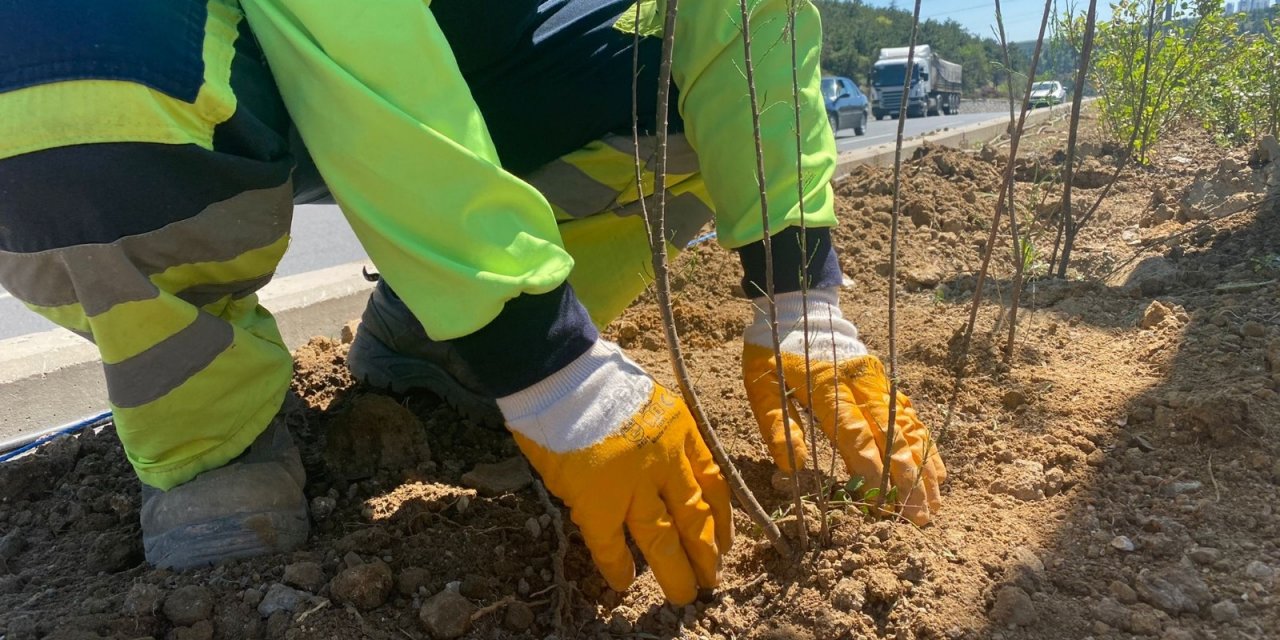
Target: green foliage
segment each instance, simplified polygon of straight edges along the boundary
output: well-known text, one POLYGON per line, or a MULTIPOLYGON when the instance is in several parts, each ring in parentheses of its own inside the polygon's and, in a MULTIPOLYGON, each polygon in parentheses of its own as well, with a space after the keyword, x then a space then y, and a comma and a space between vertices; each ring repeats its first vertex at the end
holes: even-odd
MULTIPOLYGON (((1104 122, 1115 138, 1125 142, 1136 159, 1145 162, 1149 150, 1175 122, 1192 115, 1215 117, 1211 93, 1229 90, 1230 81, 1223 77, 1224 70, 1236 65, 1237 25, 1235 20, 1224 15, 1222 3, 1211 0, 1184 1, 1173 3, 1161 0, 1118 0, 1112 4, 1112 19, 1098 24, 1092 78, 1102 92, 1101 107, 1104 122), (1164 19, 1171 6, 1172 20, 1164 19)), ((1065 22, 1078 22, 1078 16, 1069 16, 1065 22)))
MULTIPOLYGON (((857 0, 812 0, 822 15, 824 38, 822 65, 826 73, 852 78, 861 85, 869 84, 869 74, 881 48, 906 46, 910 40, 911 12, 897 8, 870 7, 857 0)), ((970 33, 954 20, 927 20, 921 23, 918 42, 930 45, 944 59, 964 65, 963 86, 965 94, 990 93, 996 96, 1005 81, 1006 71, 997 63, 1002 57, 999 44, 994 38, 970 33)), ((1015 71, 1028 69, 1031 47, 1010 47, 1011 64, 1015 71)))
POLYGON ((1210 70, 1205 103, 1200 113, 1206 125, 1224 142, 1235 144, 1246 143, 1263 134, 1277 135, 1280 124, 1280 45, 1277 41, 1278 30, 1275 15, 1271 14, 1270 20, 1264 21, 1253 20, 1248 24, 1257 26, 1259 30, 1254 33, 1244 29, 1232 44, 1233 53, 1225 64, 1210 70))

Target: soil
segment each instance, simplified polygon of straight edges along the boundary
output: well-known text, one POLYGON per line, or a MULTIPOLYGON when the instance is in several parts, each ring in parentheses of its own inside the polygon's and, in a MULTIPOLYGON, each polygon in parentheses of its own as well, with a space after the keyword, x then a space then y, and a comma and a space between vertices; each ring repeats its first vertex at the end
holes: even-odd
MULTIPOLYGON (((1000 146, 968 152, 926 147, 903 165, 897 309, 898 376, 926 423, 933 427, 949 470, 943 512, 926 528, 868 518, 850 507, 831 513, 831 537, 799 560, 779 559, 741 512, 719 590, 704 602, 677 611, 665 605, 650 572, 622 595, 604 586, 571 524, 565 570, 572 592, 562 627, 554 623, 556 525, 518 466, 484 467, 470 479, 513 468, 514 483, 480 491, 463 474, 518 455, 509 436, 469 425, 429 394, 390 398, 354 384, 344 369, 345 341, 319 338, 299 351, 295 387, 309 407, 289 424, 304 451, 315 525, 310 542, 299 552, 181 574, 146 567, 138 541, 138 486, 110 429, 62 439, 0 469, 0 631, 4 638, 423 638, 464 633, 467 638, 960 638, 1041 639, 1153 637, 1167 640, 1277 637, 1280 632, 1280 462, 1276 444, 1280 429, 1280 210, 1255 204, 1280 177, 1280 146, 1225 150, 1193 127, 1168 138, 1147 166, 1126 170, 1079 239, 1067 280, 1043 278, 1059 213, 1064 122, 1037 131, 1017 165, 1017 220, 1035 244, 1010 363, 1002 363, 1012 268, 1009 233, 1003 225, 954 416, 945 420, 958 351, 1004 165, 1000 146)), ((751 308, 735 291, 740 272, 728 252, 705 244, 686 252, 674 265, 675 313, 701 397, 732 457, 768 511, 784 516, 788 507, 748 410, 740 379, 740 337, 751 308)), ((842 225, 834 234, 850 281, 841 304, 873 350, 886 355, 892 171, 863 167, 836 186, 842 225)), ((671 384, 657 307, 645 296, 606 331, 661 380, 671 384)), ((1083 212, 1100 193, 1119 157, 1089 121, 1073 209, 1083 212)), ((820 447, 819 461, 826 470, 831 451, 820 447)))

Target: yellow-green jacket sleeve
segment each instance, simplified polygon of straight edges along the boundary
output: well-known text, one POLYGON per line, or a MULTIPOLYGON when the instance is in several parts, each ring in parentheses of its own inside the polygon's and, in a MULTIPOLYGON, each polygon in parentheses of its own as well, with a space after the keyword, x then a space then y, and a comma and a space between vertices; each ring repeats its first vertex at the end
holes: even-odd
POLYGON ((426 3, 421 0, 241 0, 252 30, 260 41, 288 109, 325 180, 374 263, 435 339, 450 339, 474 332, 498 315, 505 302, 523 293, 549 292, 565 280, 574 264, 562 245, 550 206, 535 189, 502 169, 487 129, 444 37, 426 3))

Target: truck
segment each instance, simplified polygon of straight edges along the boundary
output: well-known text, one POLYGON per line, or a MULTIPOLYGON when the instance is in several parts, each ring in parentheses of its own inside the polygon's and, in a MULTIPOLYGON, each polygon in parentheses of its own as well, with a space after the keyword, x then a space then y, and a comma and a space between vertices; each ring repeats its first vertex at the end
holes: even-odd
MULTIPOLYGON (((959 113, 961 98, 962 65, 947 61, 938 56, 928 44, 916 46, 914 51, 912 80, 907 99, 907 113, 909 117, 959 113)), ((878 60, 874 63, 872 71, 873 115, 878 121, 887 116, 895 116, 899 113, 910 47, 880 48, 878 60)))

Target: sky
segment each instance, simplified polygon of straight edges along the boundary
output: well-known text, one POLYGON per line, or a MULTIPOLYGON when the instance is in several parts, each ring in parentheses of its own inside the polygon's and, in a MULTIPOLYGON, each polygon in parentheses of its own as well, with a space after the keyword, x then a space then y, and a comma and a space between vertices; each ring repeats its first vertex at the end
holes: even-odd
MULTIPOLYGON (((994 0, 921 0, 921 20, 935 19, 941 21, 949 19, 954 20, 979 37, 994 37, 995 15, 994 0)), ((1038 33, 1040 20, 1043 14, 1044 0, 1001 0, 1007 36, 1011 42, 1034 41, 1038 33)), ((894 6, 909 12, 913 10, 914 0, 863 0, 866 5, 885 7, 894 6)), ((1098 3, 1098 21, 1110 18, 1110 3, 1103 0, 1098 3)), ((1079 12, 1087 8, 1087 0, 1074 0, 1079 12)), ((1054 0, 1061 9, 1066 6, 1064 0, 1054 0)))

